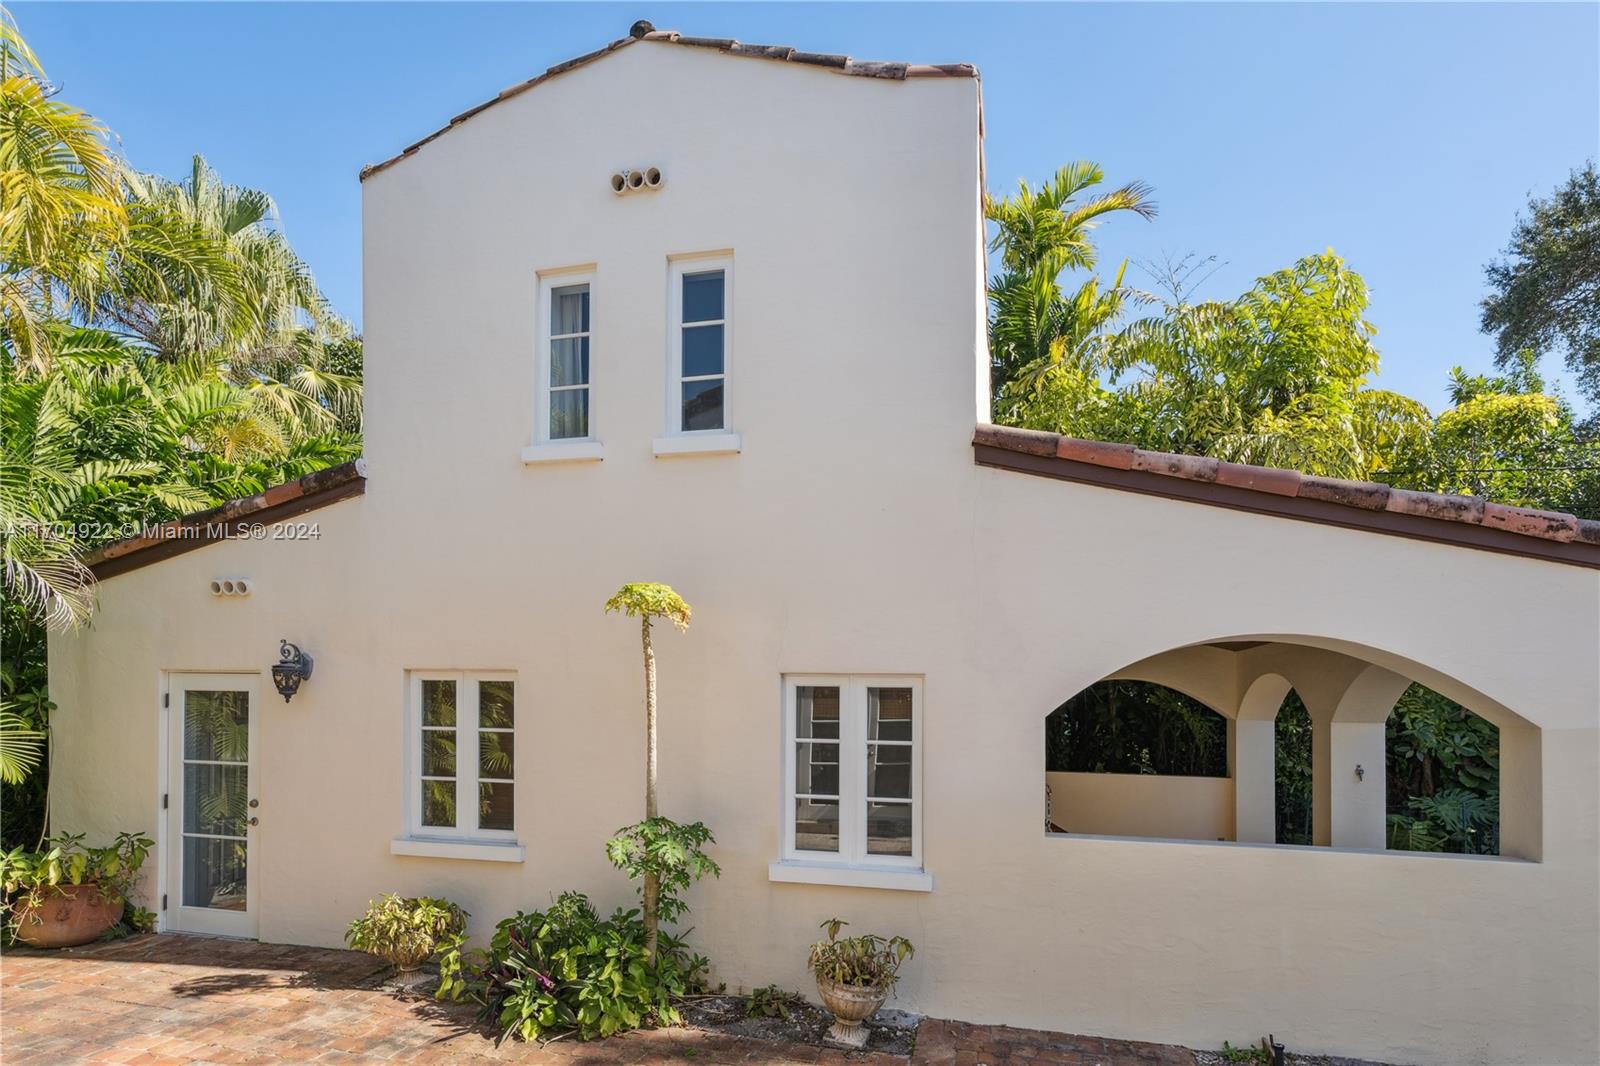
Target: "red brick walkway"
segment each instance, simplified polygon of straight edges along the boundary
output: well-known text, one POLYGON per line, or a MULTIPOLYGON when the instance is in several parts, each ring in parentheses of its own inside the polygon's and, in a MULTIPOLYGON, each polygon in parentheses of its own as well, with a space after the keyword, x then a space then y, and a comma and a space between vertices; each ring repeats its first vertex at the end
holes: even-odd
MULTIPOLYGON (((7 1066, 188 1063, 246 1064, 415 1062, 475 1064, 505 1062, 575 1066, 668 1062, 765 1066, 824 1063, 863 1066, 909 1066, 898 1056, 853 1053, 682 1029, 657 1030, 586 1044, 562 1040, 538 1047, 509 1041, 499 1047, 473 1023, 473 1009, 393 994, 378 985, 385 966, 373 957, 346 951, 165 936, 149 936, 61 952, 10 952, 0 963, 0 1058, 7 1066)), ((1194 1058, 1186 1049, 931 1020, 922 1022, 910 1066, 1147 1066, 1193 1066, 1194 1058)))

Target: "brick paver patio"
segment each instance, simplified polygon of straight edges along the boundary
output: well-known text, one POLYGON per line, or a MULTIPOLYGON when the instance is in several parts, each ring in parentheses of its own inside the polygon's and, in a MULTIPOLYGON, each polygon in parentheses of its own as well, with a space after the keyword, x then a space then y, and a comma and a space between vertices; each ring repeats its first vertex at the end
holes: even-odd
MULTIPOLYGON (((496 1048, 491 1035, 473 1024, 473 1009, 394 994, 380 985, 385 966, 371 956, 346 951, 161 935, 147 936, 60 952, 11 951, 0 963, 0 1059, 6 1066, 197 1063, 239 1064, 408 1062, 473 1064, 503 1062, 573 1066, 667 1062, 772 1066, 826 1063, 865 1066, 908 1066, 907 1059, 737 1037, 691 1029, 663 1029, 585 1044, 566 1040, 538 1046, 509 1042, 496 1048)), ((920 1025, 910 1066, 1192 1066, 1195 1057, 1185 1049, 928 1019, 920 1025)))

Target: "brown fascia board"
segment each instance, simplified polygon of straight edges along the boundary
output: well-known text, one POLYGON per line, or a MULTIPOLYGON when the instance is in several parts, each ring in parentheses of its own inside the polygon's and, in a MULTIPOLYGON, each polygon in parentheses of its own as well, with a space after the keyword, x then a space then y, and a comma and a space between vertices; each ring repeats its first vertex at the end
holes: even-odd
POLYGON ((651 30, 619 39, 589 53, 555 64, 539 75, 507 88, 494 97, 455 116, 444 126, 385 160, 363 167, 358 177, 361 181, 405 159, 430 142, 491 106, 527 91, 552 78, 593 62, 639 41, 712 49, 726 55, 808 65, 844 75, 894 80, 918 78, 979 78, 978 70, 970 64, 912 64, 900 62, 857 61, 845 55, 804 52, 789 46, 748 44, 729 39, 691 37, 676 32, 651 30))
POLYGON ((254 496, 231 500, 219 506, 155 526, 140 535, 107 544, 86 556, 84 562, 99 580, 136 569, 228 539, 245 539, 252 527, 275 523, 365 493, 365 461, 358 459, 269 488, 254 496))
POLYGON ((1005 427, 979 426, 973 442, 976 464, 1024 474, 1289 519, 1600 569, 1600 523, 1553 513, 1499 507, 1525 515, 1543 515, 1572 522, 1571 537, 1565 521, 1519 528, 1548 528, 1546 533, 1521 532, 1482 522, 1486 508, 1491 517, 1499 506, 1471 497, 1448 497, 1427 493, 1413 493, 1369 483, 1340 482, 1278 469, 1225 463, 1199 456, 1182 456, 1005 427), (1090 458, 1064 458, 1059 452, 1090 458))

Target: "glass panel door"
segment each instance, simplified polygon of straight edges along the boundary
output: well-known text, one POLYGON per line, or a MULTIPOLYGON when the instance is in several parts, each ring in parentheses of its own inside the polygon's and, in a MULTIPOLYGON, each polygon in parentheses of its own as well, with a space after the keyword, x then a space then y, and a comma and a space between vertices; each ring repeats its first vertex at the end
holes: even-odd
POLYGON ((170 878, 166 889, 170 924, 181 930, 248 937, 255 935, 254 880, 250 853, 258 820, 252 775, 256 731, 254 678, 188 675, 174 678, 171 699, 168 809, 170 878))

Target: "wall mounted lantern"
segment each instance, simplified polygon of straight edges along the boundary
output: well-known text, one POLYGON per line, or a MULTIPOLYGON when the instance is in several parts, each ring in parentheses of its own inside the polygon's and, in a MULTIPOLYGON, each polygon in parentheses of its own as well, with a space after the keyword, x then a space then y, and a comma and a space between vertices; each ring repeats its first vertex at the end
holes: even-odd
POLYGON ((299 689, 301 682, 310 678, 313 668, 313 659, 296 645, 284 639, 280 643, 280 661, 271 668, 276 689, 287 704, 299 689))

